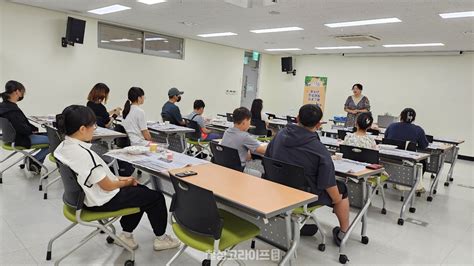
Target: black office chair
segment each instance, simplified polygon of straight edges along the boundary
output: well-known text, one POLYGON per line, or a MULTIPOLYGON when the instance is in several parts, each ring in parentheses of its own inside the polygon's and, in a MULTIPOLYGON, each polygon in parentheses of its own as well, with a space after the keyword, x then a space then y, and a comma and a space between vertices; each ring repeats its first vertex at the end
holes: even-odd
POLYGON ((212 162, 225 167, 238 171, 243 172, 244 168, 242 166, 239 155, 237 149, 232 148, 225 146, 222 145, 215 142, 210 142, 211 151, 213 155, 212 162))
POLYGON ((208 151, 210 154, 209 147, 209 143, 210 141, 201 140, 201 127, 196 121, 188 119, 184 119, 185 122, 187 127, 192 129, 195 131, 188 133, 186 133, 186 141, 188 145, 187 146, 185 152, 191 154, 193 148, 194 148, 198 151, 194 155, 194 157, 197 157, 202 154, 204 150, 208 151))
POLYGON ((378 136, 380 133, 380 131, 375 129, 370 128, 366 130, 368 131, 366 132, 373 134, 371 135, 378 136))
POLYGON ((267 130, 265 121, 258 119, 253 119, 252 117, 251 124, 252 125, 256 127, 248 130, 249 133, 254 135, 261 136, 268 136, 268 130, 267 130))
MULTIPOLYGON (((135 170, 135 169, 132 164, 129 163, 124 161, 120 160, 117 159, 118 169, 119 172, 118 175, 123 176, 128 176, 132 175, 135 170)), ((126 137, 115 138, 114 141, 115 145, 120 148, 124 148, 130 146, 131 144, 130 140, 128 136, 124 136, 126 137)), ((127 133, 124 127, 120 124, 116 124, 114 127, 114 130, 121 133, 127 134, 127 133)), ((149 180, 148 180, 143 183, 146 184, 150 182, 149 180)), ((137 173, 140 175, 141 173, 142 172, 137 173)))
MULTIPOLYGON (((114 141, 115 145, 120 148, 124 148, 129 146, 131 145, 130 140, 128 136, 124 136, 126 137, 115 138, 114 141)), ((114 127, 114 130, 121 133, 127 134, 127 133, 124 127, 120 124, 116 124, 114 127)))
MULTIPOLYGON (((228 251, 232 250, 237 244, 253 238, 260 234, 260 229, 255 225, 235 215, 223 210, 218 209, 213 192, 189 183, 170 174, 170 178, 175 191, 170 208, 170 212, 172 212, 171 221, 173 230, 178 239, 182 241, 183 245, 172 258, 168 261, 167 265, 171 265, 183 252, 188 246, 203 252, 207 253, 208 259, 202 262, 202 265, 210 265, 210 257, 217 254, 222 255, 223 251, 225 259, 229 255, 228 251)), ((240 266, 242 261, 237 260, 240 266)))
POLYGON ((406 141, 391 139, 387 138, 383 138, 382 143, 383 144, 393 145, 397 146, 397 149, 406 150, 406 141))
POLYGON ((338 129, 337 131, 338 139, 343 140, 344 140, 348 132, 349 131, 338 129))
POLYGON ((48 242, 46 260, 51 260, 52 254, 52 245, 54 241, 69 231, 78 224, 80 224, 86 227, 91 227, 95 229, 71 249, 56 261, 55 266, 61 261, 101 232, 101 231, 108 235, 107 242, 112 244, 115 240, 123 247, 130 252, 130 259, 125 262, 125 266, 134 266, 134 250, 121 240, 117 235, 113 223, 123 216, 134 214, 140 212, 140 208, 127 208, 109 212, 98 212, 85 209, 84 200, 85 194, 81 187, 77 181, 77 177, 73 170, 56 159, 56 162, 60 172, 64 187, 63 202, 63 216, 72 223, 56 235, 48 242))
MULTIPOLYGON (((48 158, 52 163, 56 164, 56 161, 53 155, 53 153, 55 150, 64 139, 59 133, 56 128, 46 125, 44 125, 45 128, 47 133, 49 144, 49 153, 48 158)), ((50 175, 58 170, 58 167, 55 167, 55 168, 47 172, 47 173, 40 177, 39 186, 39 190, 42 191, 44 190, 43 195, 43 199, 47 199, 48 195, 48 188, 55 183, 60 180, 61 177, 59 176, 50 181, 49 180, 45 186, 43 186, 43 184, 44 180, 48 179, 50 175)))
POLYGON ((232 113, 226 113, 226 117, 228 122, 234 122, 233 115, 232 113))
POLYGON ((287 122, 290 123, 296 124, 297 122, 297 118, 292 116, 288 116, 287 114, 286 119, 287 117, 287 122))
MULTIPOLYGON (((264 178, 273 182, 311 193, 311 182, 305 174, 304 172, 304 168, 299 166, 287 163, 266 157, 263 157, 262 163, 265 171, 264 178)), ((294 215, 303 215, 304 219, 299 221, 300 230, 311 217, 317 226, 322 237, 322 241, 317 248, 321 251, 325 251, 325 234, 316 217, 315 211, 323 205, 310 206, 309 208, 307 204, 292 211, 294 215)))
POLYGON ((434 139, 435 138, 431 135, 426 135, 426 137, 429 143, 433 143, 434 139))
POLYGON ((276 115, 271 113, 264 113, 267 115, 268 119, 275 119, 276 117, 276 115))
MULTIPOLYGON (((379 164, 379 151, 377 150, 363 148, 345 145, 340 145, 339 148, 341 153, 343 153, 343 158, 345 158, 356 161, 373 164, 379 164)), ((384 186, 383 188, 384 183, 388 180, 388 176, 384 175, 377 176, 368 178, 367 182, 378 191, 381 191, 382 198, 383 204, 381 212, 382 214, 386 214, 385 201, 384 186)))

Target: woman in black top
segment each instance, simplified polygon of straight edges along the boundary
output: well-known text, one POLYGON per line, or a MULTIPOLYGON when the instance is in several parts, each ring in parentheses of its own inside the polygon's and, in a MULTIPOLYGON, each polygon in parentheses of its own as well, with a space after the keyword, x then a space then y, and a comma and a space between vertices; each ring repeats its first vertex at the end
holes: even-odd
POLYGON ((109 127, 112 123, 115 118, 120 115, 122 108, 118 107, 110 111, 107 111, 106 107, 102 104, 107 102, 108 97, 110 90, 106 84, 102 83, 97 83, 92 89, 89 94, 87 100, 88 98, 87 106, 93 110, 97 118, 97 125, 101 127, 109 127))
POLYGON ((261 99, 254 99, 251 106, 251 125, 255 126, 255 129, 254 129, 248 132, 252 133, 250 134, 271 136, 272 135, 272 131, 268 129, 268 123, 264 118, 262 114, 263 106, 263 100, 261 99))

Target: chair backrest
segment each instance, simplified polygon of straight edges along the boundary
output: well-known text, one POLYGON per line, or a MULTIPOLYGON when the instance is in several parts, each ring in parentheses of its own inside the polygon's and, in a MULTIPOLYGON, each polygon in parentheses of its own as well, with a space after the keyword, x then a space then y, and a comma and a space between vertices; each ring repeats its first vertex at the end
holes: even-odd
POLYGON ((398 121, 398 117, 394 116, 386 115, 378 115, 377 120, 377 125, 382 128, 387 128, 389 125, 398 121))
POLYGON ((271 181, 287 186, 297 189, 305 191, 311 191, 311 183, 307 179, 305 175, 303 167, 291 164, 273 159, 267 157, 263 157, 262 163, 265 171, 264 178, 271 181))
POLYGON ((417 144, 414 142, 410 142, 410 141, 407 143, 406 150, 411 151, 417 151, 417 144))
POLYGON ((426 135, 426 137, 429 143, 433 143, 434 139, 435 138, 431 135, 426 135))
POLYGON ((45 128, 47 133, 49 144, 49 152, 51 153, 55 152, 54 151, 57 147, 64 139, 59 133, 56 128, 52 127, 48 125, 44 125, 45 128))
POLYGON ((251 128, 248 132, 251 134, 261 136, 266 136, 267 134, 267 130, 265 121, 258 119, 252 119, 251 121, 251 125, 255 126, 255 128, 251 128))
POLYGON ((383 138, 382 140, 382 144, 394 145, 397 146, 397 149, 406 150, 407 142, 402 140, 391 139, 387 138, 383 138))
POLYGON ((56 161, 64 188, 63 198, 63 202, 67 205, 78 210, 82 208, 84 200, 85 194, 81 187, 78 183, 76 174, 70 167, 56 159, 56 161))
MULTIPOLYGON (((114 143, 120 148, 124 148, 130 146, 131 144, 130 140, 128 136, 126 136, 124 137, 116 138, 114 139, 114 143)), ((117 124, 114 126, 114 130, 122 133, 127 134, 127 133, 124 127, 120 124, 117 124)))
POLYGON ((287 117, 287 122, 290 123, 296 124, 297 122, 297 118, 292 116, 288 116, 287 114, 286 119, 287 117))
POLYGON ((174 188, 175 193, 173 196, 170 209, 177 223, 182 227, 196 234, 211 237, 215 239, 220 239, 223 225, 223 221, 219 215, 217 206, 213 192, 189 183, 170 174, 170 178, 174 188))
POLYGON ((380 134, 380 131, 375 129, 370 128, 366 130, 368 131, 367 132, 371 133, 372 135, 377 136, 380 134))
POLYGON ((232 169, 242 172, 243 168, 240 159, 237 149, 232 148, 230 147, 224 146, 215 142, 210 142, 211 151, 213 155, 213 162, 219 165, 232 169))
POLYGON ((338 139, 344 140, 348 132, 349 131, 338 129, 337 131, 338 139))
POLYGON ((186 127, 190 128, 194 130, 194 132, 186 133, 186 137, 192 140, 197 140, 201 139, 201 128, 197 122, 196 121, 184 118, 183 119, 186 123, 186 127))
POLYGON ((0 125, 2 132, 2 141, 5 143, 11 143, 15 141, 16 136, 16 132, 13 126, 9 120, 5 118, 1 117, 0 118, 0 125))
POLYGON ((340 148, 340 152, 343 153, 343 158, 345 158, 356 161, 368 163, 373 164, 378 164, 379 162, 379 151, 377 150, 362 148, 352 146, 344 145, 340 145, 339 148, 340 148))
POLYGON ((275 119, 276 117, 276 115, 271 113, 264 113, 267 115, 268 119, 275 119))
POLYGON ((233 115, 232 113, 226 113, 226 117, 228 122, 234 122, 233 115))

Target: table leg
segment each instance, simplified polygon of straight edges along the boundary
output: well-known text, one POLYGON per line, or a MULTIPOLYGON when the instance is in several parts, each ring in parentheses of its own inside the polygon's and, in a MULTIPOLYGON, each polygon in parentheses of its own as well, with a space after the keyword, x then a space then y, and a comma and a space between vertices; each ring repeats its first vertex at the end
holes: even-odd
POLYGON ((411 202, 411 207, 413 207, 414 201, 414 195, 419 183, 421 182, 422 176, 422 169, 423 167, 421 163, 416 163, 414 166, 414 172, 413 170, 414 175, 413 177, 415 181, 409 193, 408 197, 406 197, 403 204, 401 208, 400 215, 398 222, 399 226, 404 224, 404 213, 406 209, 408 203, 411 202))
POLYGON ((291 266, 292 262, 292 258, 293 258, 300 240, 300 236, 299 227, 297 219, 292 219, 291 217, 292 211, 290 211, 286 213, 285 221, 286 221, 288 246, 290 247, 283 258, 282 259, 279 264, 280 266, 285 265, 288 261, 291 266))
POLYGON ((432 181, 429 194, 426 200, 431 202, 433 199, 433 194, 434 196, 437 192, 437 189, 440 176, 443 169, 444 168, 445 152, 442 152, 439 157, 438 165, 440 166, 437 171, 435 179, 433 180, 432 181))
POLYGON ((445 185, 447 186, 450 184, 448 183, 453 181, 453 180, 452 176, 455 164, 456 164, 459 150, 459 147, 457 146, 455 146, 453 152, 453 162, 452 160, 451 165, 447 176, 445 185), (446 185, 447 183, 448 185, 446 185))

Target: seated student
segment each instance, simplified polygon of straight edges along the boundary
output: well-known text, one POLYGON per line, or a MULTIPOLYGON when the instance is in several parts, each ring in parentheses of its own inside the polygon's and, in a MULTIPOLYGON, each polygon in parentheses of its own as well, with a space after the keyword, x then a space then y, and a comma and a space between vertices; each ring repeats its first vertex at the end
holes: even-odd
POLYGON ((128 92, 128 99, 125 104, 123 112, 123 118, 122 125, 126 131, 130 140, 131 146, 148 146, 152 140, 151 135, 148 129, 144 110, 138 106, 143 104, 145 99, 144 92, 141 88, 137 87, 131 87, 128 92))
POLYGON ((428 147, 429 143, 426 136, 424 130, 420 126, 412 124, 415 120, 416 116, 415 110, 411 108, 405 108, 400 115, 400 122, 390 124, 385 131, 384 136, 385 138, 406 141, 410 141, 416 144, 419 149, 424 149, 428 147))
POLYGON ((58 131, 66 135, 65 140, 54 150, 54 156, 61 162, 68 166, 76 173, 78 182, 85 194, 84 203, 86 209, 105 212, 118 210, 131 207, 139 207, 141 212, 131 215, 123 216, 120 221, 122 232, 119 236, 132 250, 138 248, 132 233, 139 223, 144 212, 146 212, 154 233, 156 237, 153 244, 154 250, 163 250, 178 247, 180 242, 166 234, 168 212, 163 194, 138 183, 134 177, 117 177, 109 169, 106 163, 92 150, 90 142, 96 127, 96 119, 92 110, 84 106, 72 105, 65 109, 57 118, 58 131))
POLYGON ((205 103, 201 100, 195 100, 193 105, 194 111, 190 113, 187 117, 187 119, 197 122, 198 124, 201 128, 201 140, 211 140, 218 139, 222 138, 222 135, 215 133, 211 133, 211 130, 207 129, 206 126, 205 120, 202 115, 204 111, 205 105, 205 103))
MULTIPOLYGON (((0 94, 3 101, 0 105, 0 117, 6 118, 12 125, 16 132, 15 141, 15 145, 29 148, 33 145, 40 144, 48 144, 49 142, 47 136, 38 134, 38 128, 30 123, 27 118, 18 106, 17 103, 24 98, 26 90, 24 86, 19 82, 10 79, 5 86, 5 91, 0 94)), ((28 170, 35 174, 41 174, 41 166, 32 160, 27 160, 26 162, 28 170)), ((39 162, 43 163, 46 156, 49 152, 48 148, 44 148, 39 150, 34 156, 39 162)))
POLYGON ((97 83, 91 90, 87 98, 88 102, 87 103, 87 107, 91 108, 94 112, 97 118, 97 125, 101 127, 106 127, 106 128, 110 127, 117 116, 119 116, 122 110, 120 107, 118 107, 110 111, 107 110, 103 103, 107 103, 108 98, 110 90, 106 84, 102 83, 97 83))
POLYGON ((179 107, 174 103, 182 101, 181 100, 181 95, 185 93, 181 91, 180 91, 176 88, 171 88, 168 92, 168 94, 169 100, 163 105, 161 114, 163 121, 168 121, 172 124, 176 125, 185 126, 185 122, 182 118, 179 107))
POLYGON ((251 160, 251 153, 265 154, 267 144, 263 144, 258 141, 247 132, 250 126, 251 114, 249 110, 244 107, 240 107, 233 111, 234 126, 227 129, 224 133, 221 144, 238 150, 239 155, 242 165, 247 173, 254 175, 259 175, 249 169, 245 168, 246 162, 251 160))
POLYGON ((336 215, 339 221, 340 226, 334 228, 333 231, 334 240, 338 246, 349 227, 349 203, 346 185, 342 181, 336 180, 334 165, 329 152, 323 144, 319 141, 316 131, 321 126, 320 122, 323 115, 322 110, 316 104, 306 104, 300 108, 297 120, 299 124, 289 124, 278 133, 269 144, 265 156, 271 158, 304 167, 305 173, 312 182, 309 185, 308 190, 317 195, 319 200, 310 204, 311 206, 318 205, 325 205, 333 207, 336 215))
POLYGON ((344 140, 343 144, 346 145, 364 148, 371 149, 377 149, 377 145, 374 139, 367 134, 367 130, 372 127, 371 126, 373 122, 373 118, 370 112, 360 113, 356 118, 356 125, 357 131, 352 134, 347 134, 344 140))
POLYGON ((261 133, 263 133, 267 136, 271 136, 272 135, 272 131, 268 129, 268 120, 266 116, 262 113, 263 107, 263 101, 260 99, 254 99, 251 106, 251 116, 252 114, 251 123, 253 125, 257 127, 255 129, 258 134, 256 135, 261 135, 261 133), (264 128, 258 128, 260 120, 261 121, 263 121, 265 126, 264 128))

